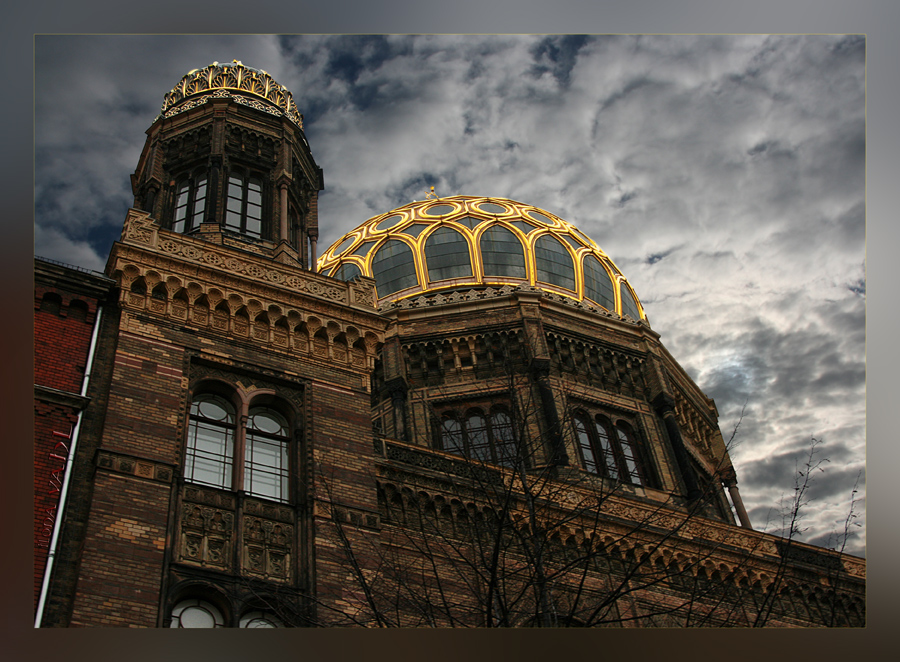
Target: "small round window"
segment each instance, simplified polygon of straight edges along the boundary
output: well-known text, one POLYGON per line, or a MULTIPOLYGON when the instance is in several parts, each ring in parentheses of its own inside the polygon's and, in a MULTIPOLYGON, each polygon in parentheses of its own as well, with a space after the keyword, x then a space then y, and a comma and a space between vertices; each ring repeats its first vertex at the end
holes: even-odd
POLYGON ((453 212, 456 209, 450 205, 436 205, 427 209, 426 212, 429 216, 442 216, 453 212))
POLYGON ((335 256, 341 255, 340 254, 352 245, 356 238, 355 236, 349 236, 343 242, 334 249, 332 254, 335 256))
POLYGON ((375 229, 378 231, 383 231, 393 227, 399 223, 402 219, 402 216, 398 214, 395 214, 384 219, 377 224, 375 229))
POLYGON ((478 208, 482 211, 493 214, 505 214, 508 210, 504 207, 496 204, 490 203, 483 203, 478 205, 478 208))
POLYGON ((179 602, 173 609, 170 627, 175 628, 224 628, 224 619, 220 610, 210 603, 199 599, 190 599, 179 602))
POLYGON ((551 225, 555 225, 551 219, 544 215, 538 212, 534 211, 528 211, 527 214, 535 220, 544 224, 551 225))

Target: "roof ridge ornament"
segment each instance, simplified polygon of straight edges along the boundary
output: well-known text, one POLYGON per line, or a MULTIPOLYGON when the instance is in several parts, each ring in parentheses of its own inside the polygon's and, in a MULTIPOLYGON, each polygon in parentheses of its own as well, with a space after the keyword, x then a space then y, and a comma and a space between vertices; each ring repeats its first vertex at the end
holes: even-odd
POLYGON ((439 197, 435 192, 435 188, 436 187, 432 186, 430 188, 430 192, 426 194, 426 200, 436 200, 440 199, 440 195, 439 197))

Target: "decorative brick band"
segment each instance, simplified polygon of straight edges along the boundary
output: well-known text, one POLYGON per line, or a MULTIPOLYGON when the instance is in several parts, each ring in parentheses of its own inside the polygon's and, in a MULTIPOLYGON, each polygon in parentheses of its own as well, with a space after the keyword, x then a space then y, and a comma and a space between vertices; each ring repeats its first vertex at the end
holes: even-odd
POLYGON ((174 465, 130 455, 101 450, 97 454, 95 463, 97 467, 116 473, 133 476, 162 483, 171 483, 174 475, 174 465))

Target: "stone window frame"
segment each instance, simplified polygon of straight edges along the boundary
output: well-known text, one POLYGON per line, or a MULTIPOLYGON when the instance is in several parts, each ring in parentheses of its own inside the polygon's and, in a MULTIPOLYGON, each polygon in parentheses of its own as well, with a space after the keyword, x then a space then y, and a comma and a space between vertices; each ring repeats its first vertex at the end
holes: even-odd
POLYGON ((573 430, 578 460, 582 470, 614 481, 639 487, 658 489, 659 482, 644 439, 635 420, 605 409, 584 405, 572 407, 568 418, 573 430))

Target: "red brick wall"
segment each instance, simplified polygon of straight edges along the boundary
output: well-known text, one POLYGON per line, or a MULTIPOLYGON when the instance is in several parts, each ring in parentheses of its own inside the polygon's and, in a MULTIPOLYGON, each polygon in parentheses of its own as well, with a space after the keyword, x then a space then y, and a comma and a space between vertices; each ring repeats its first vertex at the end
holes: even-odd
POLYGON ((35 342, 34 355, 36 384, 74 393, 80 392, 84 374, 97 305, 96 301, 83 296, 73 295, 48 287, 37 285, 35 289, 35 313, 34 326, 35 342), (41 310, 41 302, 44 295, 51 292, 55 293, 63 299, 59 315, 41 310), (77 310, 70 304, 77 300, 87 304, 87 312, 86 319, 76 319, 77 310))
MULTIPOLYGON (((98 300, 82 295, 72 294, 51 286, 38 284, 35 288, 34 315, 35 349, 35 384, 74 394, 80 394, 84 377, 98 300), (56 294, 61 302, 57 313, 41 309, 42 300, 47 293, 56 294), (77 300, 87 305, 82 307, 70 305, 77 300)), ((70 444, 70 434, 77 420, 78 411, 75 407, 43 401, 35 398, 34 456, 34 603, 36 608, 58 504, 63 474, 70 444)))

